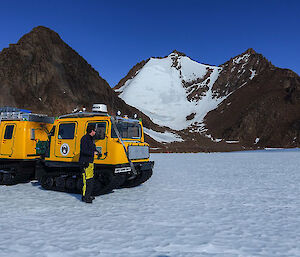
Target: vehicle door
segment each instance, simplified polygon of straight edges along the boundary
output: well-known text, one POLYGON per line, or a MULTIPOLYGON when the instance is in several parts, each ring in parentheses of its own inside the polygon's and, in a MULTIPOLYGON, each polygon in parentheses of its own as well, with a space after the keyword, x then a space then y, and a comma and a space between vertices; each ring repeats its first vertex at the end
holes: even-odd
MULTIPOLYGON (((91 121, 93 122, 88 122, 86 125, 86 129, 89 124, 94 124, 96 128, 96 133, 94 137, 95 143, 97 149, 100 153, 99 159, 97 160, 103 160, 106 158, 107 154, 107 140, 108 126, 108 122, 106 121, 91 121)), ((97 159, 98 158, 95 158, 95 162, 97 159)))
POLYGON ((8 156, 12 155, 13 151, 16 127, 16 124, 6 124, 2 133, 1 138, 1 154, 4 155, 8 155, 8 156))
POLYGON ((77 133, 77 129, 78 125, 77 122, 59 122, 58 125, 58 129, 56 129, 55 138, 55 155, 56 157, 65 158, 73 158, 75 154, 76 144, 77 133))

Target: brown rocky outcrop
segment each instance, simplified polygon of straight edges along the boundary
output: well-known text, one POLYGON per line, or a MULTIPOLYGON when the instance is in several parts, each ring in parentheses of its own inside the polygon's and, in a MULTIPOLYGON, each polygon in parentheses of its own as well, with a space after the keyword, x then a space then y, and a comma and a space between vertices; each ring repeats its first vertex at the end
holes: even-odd
POLYGON ((256 53, 251 47, 243 53, 231 59, 225 63, 219 66, 223 68, 219 76, 212 89, 214 96, 218 98, 225 96, 229 94, 243 86, 251 81, 256 75, 260 74, 266 70, 274 69, 275 67, 264 57, 260 54, 256 53))
POLYGON ((0 52, 0 106, 9 106, 28 109, 40 113, 45 113, 51 115, 58 115, 72 112, 76 108, 80 108, 85 106, 89 111, 93 103, 106 103, 110 113, 115 113, 118 109, 124 114, 132 116, 136 113, 142 118, 144 123, 150 128, 157 127, 150 119, 138 110, 128 105, 121 99, 117 95, 111 88, 107 82, 81 56, 64 42, 57 33, 46 27, 39 26, 35 28, 29 33, 23 36, 16 44, 12 44, 0 52))
POLYGON ((211 134, 216 138, 222 138, 228 140, 238 140, 243 146, 274 147, 291 147, 300 146, 300 77, 295 73, 287 69, 282 69, 269 66, 269 68, 255 77, 251 81, 241 88, 235 91, 224 101, 220 104, 218 108, 208 113, 205 120, 206 126, 211 134))

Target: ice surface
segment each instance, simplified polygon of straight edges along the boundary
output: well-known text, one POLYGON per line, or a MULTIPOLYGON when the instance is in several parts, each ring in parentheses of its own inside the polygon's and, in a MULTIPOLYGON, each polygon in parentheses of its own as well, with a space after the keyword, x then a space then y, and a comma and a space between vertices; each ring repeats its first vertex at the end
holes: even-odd
POLYGON ((95 257, 93 256, 175 257, 207 256, 244 257, 255 256, 278 257, 286 256, 291 257, 300 256, 300 171, 300 151, 274 151, 198 154, 152 154, 151 158, 156 162, 154 174, 150 180, 143 185, 135 188, 118 190, 111 194, 98 197, 92 205, 81 203, 78 195, 43 190, 36 183, 32 183, 0 187, 0 256, 42 257, 73 256, 95 257))

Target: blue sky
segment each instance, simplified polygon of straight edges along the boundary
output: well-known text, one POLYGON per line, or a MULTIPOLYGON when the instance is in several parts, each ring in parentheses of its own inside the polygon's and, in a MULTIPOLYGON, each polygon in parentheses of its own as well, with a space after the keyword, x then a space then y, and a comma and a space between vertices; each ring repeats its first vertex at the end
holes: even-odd
POLYGON ((178 0, 169 1, 165 0, 137 1, 132 0, 122 1, 71 0, 33 1, 0 1, 0 50, 12 43, 16 43, 20 37, 38 25, 49 27, 59 33, 62 39, 88 61, 112 87, 137 63, 152 56, 165 56, 175 49, 185 53, 193 59, 199 62, 214 65, 220 65, 234 56, 243 52, 250 47, 261 53, 275 65, 282 68, 288 68, 300 74, 300 1, 268 1, 264 0, 258 1, 214 1, 178 0))

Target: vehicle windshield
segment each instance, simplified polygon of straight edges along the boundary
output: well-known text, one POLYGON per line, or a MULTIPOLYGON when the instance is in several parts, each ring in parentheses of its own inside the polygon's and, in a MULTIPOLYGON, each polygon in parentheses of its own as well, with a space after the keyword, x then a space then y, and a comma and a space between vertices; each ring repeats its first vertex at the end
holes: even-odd
MULTIPOLYGON (((138 121, 128 121, 121 119, 123 120, 116 120, 115 122, 118 130, 120 134, 121 138, 134 139, 140 139, 141 137, 141 127, 138 121)), ((112 125, 112 129, 111 132, 112 138, 117 138, 117 136, 113 127, 112 125)))

